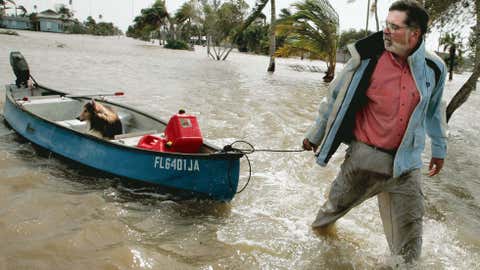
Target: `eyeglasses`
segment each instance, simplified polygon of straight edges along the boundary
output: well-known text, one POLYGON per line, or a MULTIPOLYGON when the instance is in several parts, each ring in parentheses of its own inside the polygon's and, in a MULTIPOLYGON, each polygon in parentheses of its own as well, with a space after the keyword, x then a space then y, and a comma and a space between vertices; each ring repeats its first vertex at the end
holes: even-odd
POLYGON ((399 26, 395 24, 387 22, 382 25, 383 30, 384 29, 388 29, 391 32, 395 32, 401 30, 399 29, 409 28, 409 26, 399 26))

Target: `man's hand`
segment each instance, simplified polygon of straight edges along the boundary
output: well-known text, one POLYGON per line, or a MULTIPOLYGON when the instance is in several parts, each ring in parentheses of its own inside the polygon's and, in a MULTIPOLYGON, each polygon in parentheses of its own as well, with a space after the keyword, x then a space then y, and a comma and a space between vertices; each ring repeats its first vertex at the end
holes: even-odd
POLYGON ((313 150, 313 152, 317 152, 316 151, 318 147, 319 146, 312 143, 306 138, 303 140, 303 149, 308 150, 308 151, 313 150))
POLYGON ((429 166, 429 176, 431 177, 438 174, 443 167, 444 163, 444 159, 436 158, 432 157, 429 166))

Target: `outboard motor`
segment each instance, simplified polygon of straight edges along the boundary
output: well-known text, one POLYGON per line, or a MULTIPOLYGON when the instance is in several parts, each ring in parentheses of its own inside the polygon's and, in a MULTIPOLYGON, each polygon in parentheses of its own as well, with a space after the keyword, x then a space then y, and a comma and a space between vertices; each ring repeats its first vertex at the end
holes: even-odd
POLYGON ((22 86, 27 87, 27 83, 30 76, 29 68, 26 60, 20 52, 16 51, 10 53, 10 63, 16 77, 16 84, 17 88, 22 86))

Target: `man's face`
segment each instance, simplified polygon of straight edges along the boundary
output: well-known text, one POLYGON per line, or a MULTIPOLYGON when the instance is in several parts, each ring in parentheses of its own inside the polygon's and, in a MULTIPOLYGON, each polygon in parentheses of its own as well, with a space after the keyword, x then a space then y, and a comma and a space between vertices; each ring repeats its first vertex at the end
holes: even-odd
POLYGON ((385 49, 399 56, 403 57, 407 57, 412 51, 416 46, 419 39, 420 33, 420 29, 413 29, 408 27, 405 23, 407 16, 405 12, 401 11, 394 10, 389 12, 386 21, 386 25, 384 28, 384 41, 385 49))

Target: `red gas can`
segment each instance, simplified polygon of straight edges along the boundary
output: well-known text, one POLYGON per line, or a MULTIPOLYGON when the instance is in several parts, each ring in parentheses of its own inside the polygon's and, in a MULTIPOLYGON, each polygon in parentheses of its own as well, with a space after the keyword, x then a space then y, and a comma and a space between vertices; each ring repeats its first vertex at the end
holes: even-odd
POLYGON ((164 152, 165 151, 166 139, 164 138, 151 135, 144 135, 139 141, 137 145, 137 147, 145 149, 153 150, 154 151, 164 152))
POLYGON ((185 114, 181 110, 179 113, 171 117, 165 130, 165 135, 167 142, 170 145, 165 148, 165 151, 172 152, 195 153, 199 152, 200 147, 202 146, 203 140, 196 116, 185 114))

